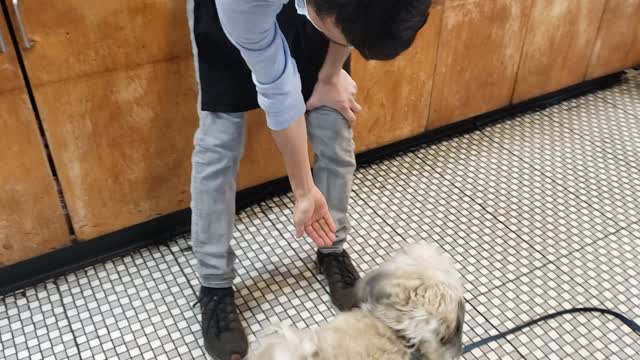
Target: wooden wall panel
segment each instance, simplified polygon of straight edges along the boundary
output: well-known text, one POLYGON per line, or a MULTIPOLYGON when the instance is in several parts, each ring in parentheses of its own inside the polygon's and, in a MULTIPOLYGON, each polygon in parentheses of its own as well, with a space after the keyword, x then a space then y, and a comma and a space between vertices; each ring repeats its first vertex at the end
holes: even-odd
POLYGON ((631 52, 629 58, 629 63, 634 66, 639 66, 640 64, 640 26, 638 26, 636 33, 636 38, 632 48, 631 47, 631 52))
POLYGON ((103 73, 37 86, 36 95, 40 111, 77 236, 81 240, 94 238, 171 212, 190 207, 189 183, 193 135, 197 126, 196 103, 196 90, 193 80, 193 65, 190 57, 176 60, 139 66, 126 70, 103 73))
POLYGON ((8 53, 0 53, 0 268, 70 244, 70 238, 40 137, 35 119, 16 58, 16 54, 10 42, 9 34, 4 18, 0 15, 0 32, 3 36, 8 47, 8 53))
POLYGON ((245 149, 243 157, 240 166, 238 178, 238 189, 240 190, 264 183, 271 180, 286 176, 286 170, 280 154, 272 138, 271 133, 266 124, 266 119, 264 114, 261 110, 257 110, 247 113, 247 125, 245 149))
POLYGON ((436 56, 442 22, 443 0, 435 0, 433 4, 427 25, 423 28, 412 47, 398 58, 390 62, 366 61, 356 53, 353 57, 353 76, 359 87, 358 99, 364 109, 360 115, 355 130, 356 151, 360 152, 413 136, 424 132, 428 118, 436 56))
POLYGON ((511 100, 532 0, 446 0, 445 6, 442 31, 438 53, 433 89, 430 117, 427 128, 433 129, 509 105, 511 100))
MULTIPOLYGON (((191 51, 187 23, 185 13, 186 9, 185 0, 116 0, 98 1, 76 0, 21 0, 20 4, 26 29, 37 46, 27 51, 29 57, 24 57, 27 64, 31 83, 36 85, 80 77, 94 73, 106 72, 190 55, 191 51)), ((10 7, 11 0, 6 0, 6 4, 10 7)))
POLYGON ((606 0, 534 0, 526 36, 523 53, 514 92, 513 102, 519 102, 563 88, 580 82, 584 80, 606 0))
MULTIPOLYGON (((266 122, 266 118, 262 110, 256 110, 247 113, 247 120, 246 141, 244 155, 241 162, 237 181, 238 189, 241 190, 283 177, 287 175, 283 160, 268 128, 266 122)), ((309 155, 310 163, 313 164, 314 157, 311 145, 309 145, 309 155)))
POLYGON ((640 0, 607 0, 607 4, 602 19, 598 36, 596 41, 587 75, 588 80, 626 69, 640 62, 640 41, 638 37, 640 33, 640 0))
POLYGON ((42 0, 22 0, 22 16, 30 37, 35 40, 35 47, 23 51, 24 60, 63 189, 75 231, 80 240, 91 239, 178 210, 188 208, 190 203, 189 183, 193 134, 197 126, 196 100, 197 96, 184 0, 101 1, 63 0, 53 2, 42 0))
POLYGON ((21 71, 19 65, 16 54, 12 45, 10 35, 3 16, 0 16, 0 34, 3 38, 7 48, 7 53, 0 53, 0 93, 4 93, 13 90, 18 90, 24 93, 24 81, 21 75, 21 71))
POLYGON ((638 26, 635 38, 635 41, 631 50, 629 58, 629 63, 633 66, 640 66, 640 26, 638 26))

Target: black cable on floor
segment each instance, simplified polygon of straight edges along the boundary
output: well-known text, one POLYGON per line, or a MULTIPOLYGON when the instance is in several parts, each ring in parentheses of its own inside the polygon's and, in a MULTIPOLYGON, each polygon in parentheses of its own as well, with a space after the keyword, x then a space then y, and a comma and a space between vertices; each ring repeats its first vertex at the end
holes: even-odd
POLYGON ((536 324, 550 320, 554 318, 570 314, 581 313, 597 313, 609 315, 619 320, 633 331, 640 335, 640 325, 624 315, 613 310, 591 307, 587 307, 585 308, 574 308, 552 313, 530 321, 503 332, 464 346, 464 353, 467 353, 475 349, 513 334, 521 331, 536 324))

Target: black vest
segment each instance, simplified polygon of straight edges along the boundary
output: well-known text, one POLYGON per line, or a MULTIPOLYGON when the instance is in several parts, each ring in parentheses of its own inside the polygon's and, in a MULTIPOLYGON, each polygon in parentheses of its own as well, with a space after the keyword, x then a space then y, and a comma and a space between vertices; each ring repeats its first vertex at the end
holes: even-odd
MULTIPOLYGON (((251 72, 240 53, 227 38, 221 26, 214 0, 195 0, 194 17, 194 27, 195 39, 198 50, 198 57, 202 103, 202 110, 212 112, 243 112, 258 108, 256 89, 251 77, 251 72)), ((278 15, 277 20, 289 45, 291 53, 296 61, 301 78, 305 101, 310 97, 317 79, 318 73, 324 61, 329 43, 325 36, 319 31, 303 16, 297 14, 294 0, 290 0, 278 15)), ((348 72, 350 60, 346 62, 345 68, 348 72)))

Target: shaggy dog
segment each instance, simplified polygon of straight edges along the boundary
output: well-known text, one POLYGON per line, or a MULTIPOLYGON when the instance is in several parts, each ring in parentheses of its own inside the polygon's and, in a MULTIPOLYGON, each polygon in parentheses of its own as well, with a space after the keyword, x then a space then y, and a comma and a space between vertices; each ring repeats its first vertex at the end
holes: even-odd
POLYGON ((361 309, 339 314, 333 321, 318 328, 302 330, 286 327, 278 328, 275 334, 263 339, 251 353, 248 359, 253 360, 447 360, 460 358, 462 350, 462 331, 464 320, 464 302, 462 281, 450 258, 444 255, 433 245, 417 244, 407 248, 359 281, 356 287, 361 309))

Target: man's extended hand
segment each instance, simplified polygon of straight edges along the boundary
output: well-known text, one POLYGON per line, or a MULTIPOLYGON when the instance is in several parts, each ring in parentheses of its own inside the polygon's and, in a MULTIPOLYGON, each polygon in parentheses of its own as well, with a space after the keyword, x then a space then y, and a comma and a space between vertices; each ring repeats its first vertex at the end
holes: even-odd
POLYGON ((351 127, 355 127, 356 116, 362 109, 356 100, 357 86, 356 84, 345 70, 341 70, 328 76, 321 73, 315 86, 311 97, 306 104, 309 111, 319 107, 326 106, 334 109, 341 113, 346 119, 351 127))
POLYGON ((336 238, 336 227, 329 212, 328 206, 324 197, 315 185, 310 192, 299 198, 296 198, 294 210, 294 222, 296 230, 296 236, 301 238, 305 233, 320 247, 327 247, 332 245, 336 238))

